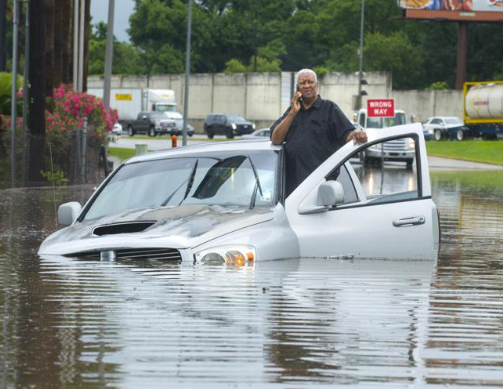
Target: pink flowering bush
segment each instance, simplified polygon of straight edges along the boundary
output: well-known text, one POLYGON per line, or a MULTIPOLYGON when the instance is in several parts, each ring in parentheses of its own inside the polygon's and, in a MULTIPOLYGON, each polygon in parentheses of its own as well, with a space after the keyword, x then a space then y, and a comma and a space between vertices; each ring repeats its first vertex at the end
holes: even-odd
POLYGON ((72 131, 83 128, 84 118, 87 118, 87 138, 88 144, 98 148, 107 141, 106 132, 112 129, 113 125, 117 122, 118 119, 116 110, 111 109, 108 115, 106 111, 102 100, 92 95, 86 93, 75 91, 69 86, 63 85, 58 88, 54 89, 54 97, 52 102, 53 108, 53 112, 46 111, 46 139, 53 147, 56 146, 60 149, 68 149, 72 131))

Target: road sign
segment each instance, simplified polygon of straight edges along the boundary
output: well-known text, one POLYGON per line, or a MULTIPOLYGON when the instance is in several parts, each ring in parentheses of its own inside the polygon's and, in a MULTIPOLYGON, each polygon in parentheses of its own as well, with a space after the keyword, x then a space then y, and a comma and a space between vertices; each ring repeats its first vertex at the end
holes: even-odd
POLYGON ((367 102, 367 109, 368 117, 395 117, 394 99, 368 99, 367 102))

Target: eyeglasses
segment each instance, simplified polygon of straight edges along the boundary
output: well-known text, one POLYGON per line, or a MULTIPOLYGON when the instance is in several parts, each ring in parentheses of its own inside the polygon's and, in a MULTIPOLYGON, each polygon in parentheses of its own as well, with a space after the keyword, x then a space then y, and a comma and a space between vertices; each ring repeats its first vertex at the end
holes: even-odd
POLYGON ((316 83, 314 82, 316 81, 310 80, 305 80, 301 82, 298 82, 298 85, 303 86, 310 86, 316 83))

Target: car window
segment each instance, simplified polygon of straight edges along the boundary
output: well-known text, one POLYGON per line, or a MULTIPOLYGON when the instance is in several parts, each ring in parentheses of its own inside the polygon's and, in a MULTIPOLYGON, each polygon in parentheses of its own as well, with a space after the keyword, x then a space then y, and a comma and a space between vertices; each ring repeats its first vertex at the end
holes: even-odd
POLYGON ((332 173, 337 175, 337 180, 343 184, 344 192, 344 204, 337 206, 341 207, 358 205, 362 206, 418 199, 420 195, 420 186, 418 166, 410 164, 415 158, 417 145, 412 137, 408 136, 368 145, 359 151, 352 154, 347 160, 354 174, 347 170, 343 164, 338 172, 332 173), (413 159, 406 159, 406 155, 413 159), (359 190, 363 192, 359 196, 359 190))
POLYGON ((359 120, 359 124, 363 127, 365 127, 365 120, 366 116, 363 112, 360 116, 359 120))
POLYGON ((368 203, 375 204, 414 199, 418 198, 418 190, 419 186, 417 166, 412 167, 406 162, 415 159, 416 149, 416 143, 414 139, 410 137, 401 137, 385 142, 381 142, 367 146, 363 151, 368 158, 352 165, 363 188, 368 203), (406 159, 406 154, 414 159, 406 159))
POLYGON ((442 121, 439 119, 433 119, 431 122, 431 124, 442 124, 442 121))
POLYGON ((226 207, 270 207, 277 201, 278 155, 275 151, 251 151, 235 153, 211 153, 135 163, 124 165, 103 188, 85 213, 83 220, 89 220, 109 214, 135 209, 154 208, 165 206, 172 206, 196 204, 216 205, 226 207))
POLYGON ((367 121, 367 128, 382 128, 382 122, 381 118, 368 118, 367 121))

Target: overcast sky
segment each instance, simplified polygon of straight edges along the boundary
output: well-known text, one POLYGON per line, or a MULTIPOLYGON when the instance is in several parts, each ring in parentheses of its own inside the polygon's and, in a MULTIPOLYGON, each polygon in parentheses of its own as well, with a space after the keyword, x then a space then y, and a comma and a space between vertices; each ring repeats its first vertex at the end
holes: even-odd
MULTIPOLYGON (((126 31, 129 27, 129 17, 133 11, 135 3, 134 0, 115 0, 114 34, 119 41, 129 41, 129 37, 126 31)), ((101 21, 107 23, 108 19, 108 10, 109 0, 91 0, 91 9, 92 23, 95 24, 101 21)))

